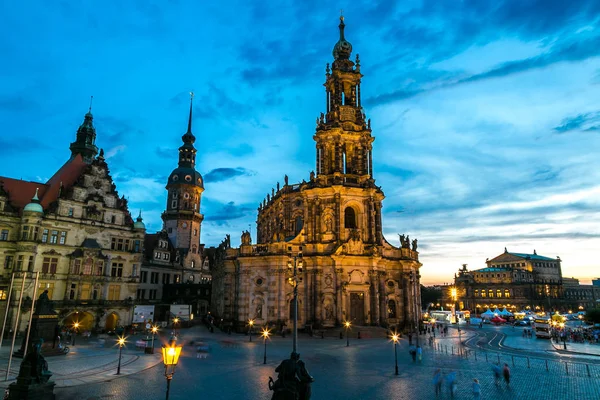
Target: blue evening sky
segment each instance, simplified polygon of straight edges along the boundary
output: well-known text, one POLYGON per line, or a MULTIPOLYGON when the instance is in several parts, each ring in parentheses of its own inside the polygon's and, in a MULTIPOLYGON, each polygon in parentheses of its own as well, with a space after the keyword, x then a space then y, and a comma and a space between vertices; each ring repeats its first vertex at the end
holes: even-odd
POLYGON ((600 1, 529 0, 313 1, 147 1, 21 1, 0 2, 0 175, 39 181, 47 180, 69 156, 69 148, 92 96, 98 147, 103 147, 119 193, 129 198, 133 215, 141 208, 150 233, 160 229, 167 176, 177 164, 177 150, 187 126, 189 90, 195 92, 193 131, 197 138, 197 168, 205 178, 202 242, 216 246, 228 232, 235 246, 242 230, 254 225, 258 204, 287 173, 291 182, 307 180, 315 159, 313 136, 316 118, 325 108, 325 64, 332 61, 331 49, 337 40, 339 9, 344 8, 347 38, 362 58, 362 101, 374 133, 374 176, 385 192, 384 229, 388 241, 398 245, 398 232, 420 240, 423 283, 449 282, 462 263, 478 269, 505 249, 562 258, 564 275, 588 280, 599 275, 600 207, 600 1))

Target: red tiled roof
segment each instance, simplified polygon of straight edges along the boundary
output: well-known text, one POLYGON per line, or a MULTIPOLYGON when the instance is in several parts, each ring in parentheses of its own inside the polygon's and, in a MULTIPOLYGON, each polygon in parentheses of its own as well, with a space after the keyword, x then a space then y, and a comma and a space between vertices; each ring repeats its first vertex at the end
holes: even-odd
POLYGON ((41 206, 45 209, 53 202, 57 200, 61 183, 62 182, 63 188, 67 188, 73 185, 84 169, 87 165, 79 154, 75 158, 69 159, 45 184, 36 182, 26 181, 0 176, 0 182, 9 194, 9 202, 13 207, 17 208, 21 211, 26 205, 30 203, 32 198, 35 194, 36 188, 39 188, 38 196, 40 200, 41 206))
POLYGON ((48 189, 48 185, 41 183, 21 180, 4 177, 0 177, 0 182, 7 193, 8 191, 8 200, 11 205, 16 208, 21 209, 31 202, 31 200, 35 194, 37 188, 39 188, 38 197, 42 197, 48 189))
POLYGON ((46 183, 49 187, 43 196, 40 196, 41 204, 45 208, 53 202, 57 200, 61 184, 62 181, 63 189, 71 187, 79 177, 88 164, 84 162, 81 155, 77 153, 77 156, 67 161, 46 183))

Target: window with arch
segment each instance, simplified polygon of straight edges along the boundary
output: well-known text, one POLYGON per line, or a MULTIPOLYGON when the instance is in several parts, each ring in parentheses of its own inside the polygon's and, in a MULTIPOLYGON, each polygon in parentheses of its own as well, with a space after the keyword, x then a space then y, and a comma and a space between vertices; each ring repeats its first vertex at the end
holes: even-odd
POLYGON ((298 215, 295 219, 294 224, 294 231, 295 235, 298 235, 302 229, 303 227, 303 220, 302 216, 298 215))
POLYGON ((505 289, 504 292, 504 297, 506 298, 510 298, 510 293, 509 289, 505 289))
POLYGON ((396 302, 393 300, 389 300, 388 303, 388 318, 396 318, 396 302))
POLYGON ((344 220, 345 228, 354 229, 358 228, 357 227, 356 214, 353 208, 348 206, 345 210, 344 215, 344 220))

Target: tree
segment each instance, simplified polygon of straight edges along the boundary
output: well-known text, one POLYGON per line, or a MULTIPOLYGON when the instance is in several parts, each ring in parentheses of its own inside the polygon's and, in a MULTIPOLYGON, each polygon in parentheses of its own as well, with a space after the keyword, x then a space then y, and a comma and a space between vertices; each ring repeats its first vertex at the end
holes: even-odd
POLYGON ((421 286, 421 303, 424 308, 427 308, 427 305, 431 303, 436 303, 440 302, 441 296, 441 291, 431 287, 426 287, 422 285, 421 286))
POLYGON ((593 308, 595 309, 590 309, 586 311, 584 318, 586 322, 591 323, 600 323, 600 308, 593 308))

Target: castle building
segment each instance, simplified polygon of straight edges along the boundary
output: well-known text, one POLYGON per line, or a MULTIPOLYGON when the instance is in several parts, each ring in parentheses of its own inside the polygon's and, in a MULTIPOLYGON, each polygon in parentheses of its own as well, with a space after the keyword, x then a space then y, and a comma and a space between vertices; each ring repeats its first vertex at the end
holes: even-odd
MULTIPOLYGON (((211 287, 211 275, 209 269, 209 258, 200 239, 203 216, 200 212, 201 198, 204 189, 202 176, 195 168, 197 151, 194 145, 196 139, 192 132, 192 96, 190 107, 187 132, 182 136, 183 145, 179 148, 178 165, 169 175, 166 186, 167 193, 166 208, 162 215, 163 229, 155 234, 146 235, 144 246, 145 250, 141 273, 140 284, 137 294, 137 304, 179 303, 191 305, 191 314, 202 315, 208 313, 211 287)), ((168 307, 165 312, 156 310, 156 319, 169 322, 170 317, 168 307)))
POLYGON ((253 318, 256 324, 285 323, 290 327, 293 316, 293 288, 288 282, 288 253, 303 255, 302 281, 298 284, 298 326, 305 324, 330 328, 349 320, 355 325, 382 325, 403 328, 416 324, 421 308, 417 240, 402 239, 400 249, 387 242, 382 233, 382 203, 385 193, 375 184, 372 154, 373 138, 370 122, 366 117, 361 102, 361 72, 359 55, 351 61, 352 45, 345 38, 345 24, 342 16, 339 26, 339 39, 333 49, 333 64, 326 67, 325 94, 326 111, 317 118, 314 138, 316 147, 316 172, 311 172, 308 181, 289 183, 286 175, 282 186, 272 190, 258 208, 257 227, 257 244, 252 244, 249 231, 242 234, 242 245, 238 248, 230 248, 228 237, 219 247, 213 274, 212 308, 219 317, 234 322, 239 328, 253 318))
POLYGON ((0 316, 10 307, 7 329, 12 328, 16 316, 21 285, 25 278, 20 330, 26 325, 34 296, 34 272, 40 272, 36 298, 46 289, 60 317, 60 323, 68 326, 78 320, 82 330, 97 328, 110 330, 119 325, 127 325, 131 319, 131 308, 136 294, 142 257, 145 227, 140 215, 135 223, 131 218, 126 198, 119 196, 103 155, 95 145, 96 133, 90 108, 77 132, 76 139, 70 146, 71 157, 46 183, 25 181, 0 176, 0 316), (8 304, 9 290, 14 275, 12 295, 8 304))

